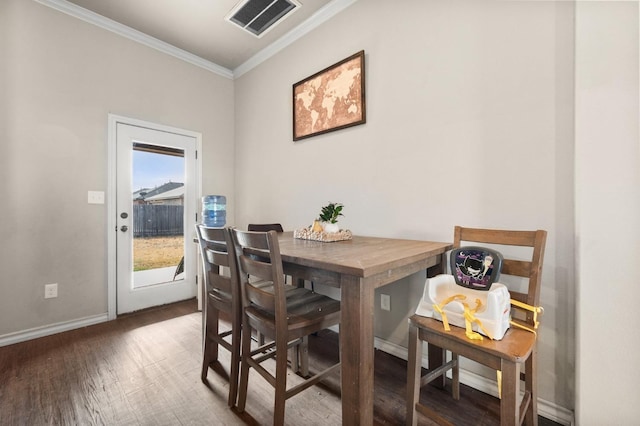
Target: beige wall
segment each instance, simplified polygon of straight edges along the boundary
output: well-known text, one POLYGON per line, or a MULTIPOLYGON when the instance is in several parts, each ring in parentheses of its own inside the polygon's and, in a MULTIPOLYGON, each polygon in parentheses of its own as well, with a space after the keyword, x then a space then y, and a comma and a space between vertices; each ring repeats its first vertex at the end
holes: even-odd
MULTIPOLYGON (((540 336, 540 398, 560 407, 577 410, 578 424, 633 423, 640 379, 633 328, 634 301, 640 299, 633 262, 640 254, 637 239, 640 218, 638 134, 638 2, 559 2, 406 0, 397 12, 395 2, 368 0, 359 2, 234 83, 30 1, 8 0, 0 1, 0 192, 3 208, 0 227, 0 335, 106 313, 106 207, 86 204, 87 190, 106 190, 106 128, 108 112, 203 132, 203 192, 228 194, 231 224, 280 221, 289 229, 309 224, 324 203, 337 200, 347 205, 342 225, 364 235, 451 240, 454 224, 547 230, 549 234, 541 300, 546 309, 540 336), (367 124, 293 143, 291 139, 291 84, 363 48, 367 54, 367 124), (43 303, 43 283, 60 282, 60 298, 43 303), (453 185, 463 177, 471 182, 466 187, 453 185), (488 167, 494 155, 499 166, 488 167), (611 341, 620 349, 607 349, 611 341)), ((391 296, 392 313, 376 312, 376 335, 395 344, 404 345, 406 320, 422 290, 423 278, 418 274, 382 290, 391 296)))
POLYGON ((107 134, 108 112, 202 133, 203 156, 210 159, 215 150, 215 161, 203 161, 203 192, 227 193, 233 202, 233 81, 196 67, 34 2, 21 0, 3 0, 0 4, 0 114, 1 118, 0 195, 2 210, 0 222, 0 336, 15 332, 107 313, 107 280, 106 205, 88 205, 87 190, 107 191, 107 134), (59 283, 58 299, 43 300, 44 283, 59 283))
POLYGON ((640 369, 638 358, 640 344, 636 319, 640 290, 638 283, 637 260, 640 256, 640 143, 638 123, 639 113, 639 13, 638 2, 581 2, 577 5, 576 22, 576 207, 577 212, 576 229, 578 292, 577 369, 576 420, 579 425, 638 425, 640 369))
MULTIPOLYGON (((357 234, 452 241, 454 225, 524 229, 545 229, 549 232, 541 298, 546 310, 540 336, 540 397, 563 408, 573 409, 573 353, 574 331, 573 247, 573 5, 568 2, 403 1, 401 10, 396 2, 370 0, 358 2, 259 67, 236 80, 236 224, 279 221, 288 229, 309 225, 328 200, 345 203, 343 225, 357 234), (367 124, 293 143, 291 131, 291 88, 292 84, 362 49, 366 52, 367 124)), ((406 340, 406 316, 414 310, 425 280, 419 274, 382 290, 391 295, 392 312, 376 311, 377 336, 402 346, 406 340)), ((495 374, 466 366, 494 378, 495 374)))

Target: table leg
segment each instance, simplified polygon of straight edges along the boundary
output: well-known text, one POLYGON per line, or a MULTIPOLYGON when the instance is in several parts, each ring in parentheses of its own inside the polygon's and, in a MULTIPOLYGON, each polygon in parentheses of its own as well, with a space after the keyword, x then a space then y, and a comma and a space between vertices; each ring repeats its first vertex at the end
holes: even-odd
POLYGON ((364 279, 351 276, 342 276, 340 284, 341 288, 341 315, 340 338, 341 380, 342 420, 343 425, 373 425, 374 364, 374 333, 373 326, 374 290, 372 285, 367 285, 364 279))

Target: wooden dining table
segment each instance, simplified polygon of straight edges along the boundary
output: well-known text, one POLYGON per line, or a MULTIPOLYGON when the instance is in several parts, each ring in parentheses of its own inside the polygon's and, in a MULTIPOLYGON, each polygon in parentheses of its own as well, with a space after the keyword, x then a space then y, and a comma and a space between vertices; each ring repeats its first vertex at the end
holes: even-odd
POLYGON ((373 425, 374 370, 374 303, 375 289, 425 269, 433 274, 441 271, 443 254, 452 247, 452 243, 376 237, 355 236, 350 240, 334 242, 324 242, 294 238, 292 232, 279 233, 279 243, 285 273, 297 278, 340 288, 341 296, 341 313, 340 338, 342 423, 346 425, 373 425))

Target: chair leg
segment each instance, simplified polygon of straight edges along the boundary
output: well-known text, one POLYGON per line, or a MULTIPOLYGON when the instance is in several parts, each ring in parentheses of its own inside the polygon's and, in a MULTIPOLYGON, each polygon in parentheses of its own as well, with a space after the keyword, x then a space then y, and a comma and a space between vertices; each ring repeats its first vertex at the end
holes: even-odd
POLYGON ((240 354, 241 332, 238 326, 232 330, 232 343, 230 376, 228 404, 231 407, 235 406, 238 394, 238 387, 240 363, 240 354))
POLYGON ((417 420, 416 404, 418 403, 420 394, 421 364, 422 354, 422 342, 418 337, 418 328, 414 325, 410 323, 409 328, 408 355, 407 370, 407 389, 406 424, 409 426, 417 426, 417 420))
POLYGON ((458 354, 452 352, 451 356, 453 361, 452 374, 452 395, 455 401, 460 399, 460 392, 459 369, 459 359, 458 354))
MULTIPOLYGON (((429 371, 433 371, 444 364, 446 360, 446 351, 443 349, 432 344, 427 344, 428 357, 427 355, 428 363, 428 367, 429 371)), ((437 387, 441 389, 445 389, 446 379, 446 374, 442 374, 438 379, 431 382, 437 387)))
POLYGON ((296 373, 305 378, 309 376, 308 349, 308 336, 304 336, 298 344, 288 349, 288 357, 290 361, 291 365, 291 370, 296 373))
POLYGON ((206 308, 205 321, 205 325, 203 347, 203 359, 201 375, 201 381, 206 382, 209 366, 210 368, 211 363, 218 360, 218 344, 210 337, 219 334, 219 311, 211 306, 207 306, 206 308))
POLYGON ((303 336, 301 343, 297 347, 298 356, 299 362, 299 374, 305 378, 309 376, 309 372, 308 341, 308 336, 303 336))
POLYGON ((525 390, 528 391, 531 396, 531 401, 525 415, 525 424, 531 426, 538 426, 537 393, 537 345, 534 345, 532 352, 525 363, 525 390))
POLYGON ((506 426, 519 424, 519 406, 518 402, 519 386, 518 364, 503 359, 501 363, 502 379, 502 397, 500 401, 500 422, 501 426, 506 426))
POLYGON ((210 351, 210 347, 213 342, 209 339, 207 335, 205 335, 203 346, 203 353, 202 357, 203 357, 201 372, 201 381, 206 383, 208 372, 209 366, 211 361, 209 355, 210 351))
MULTIPOLYGON (((275 391, 274 414, 273 412, 275 426, 283 425, 284 423, 286 396, 287 370, 287 357, 280 356, 276 355, 275 391)), ((287 341, 286 336, 278 336, 276 344, 276 354, 287 354, 287 341)))
POLYGON ((251 328, 245 320, 243 324, 241 357, 240 381, 239 382, 238 395, 237 408, 239 412, 243 412, 245 408, 247 396, 248 380, 250 366, 247 359, 250 357, 251 347, 251 328))
POLYGON ((294 373, 298 373, 300 369, 299 356, 299 348, 300 344, 297 345, 292 347, 288 349, 288 357, 291 363, 291 369, 294 373))

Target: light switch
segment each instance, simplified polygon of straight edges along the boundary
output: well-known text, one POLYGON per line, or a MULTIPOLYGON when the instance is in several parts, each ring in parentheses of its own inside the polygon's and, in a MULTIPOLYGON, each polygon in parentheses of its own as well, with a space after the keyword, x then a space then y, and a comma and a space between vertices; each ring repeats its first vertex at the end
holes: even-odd
POLYGON ((104 192, 102 191, 88 191, 88 203, 91 204, 104 204, 104 192))

